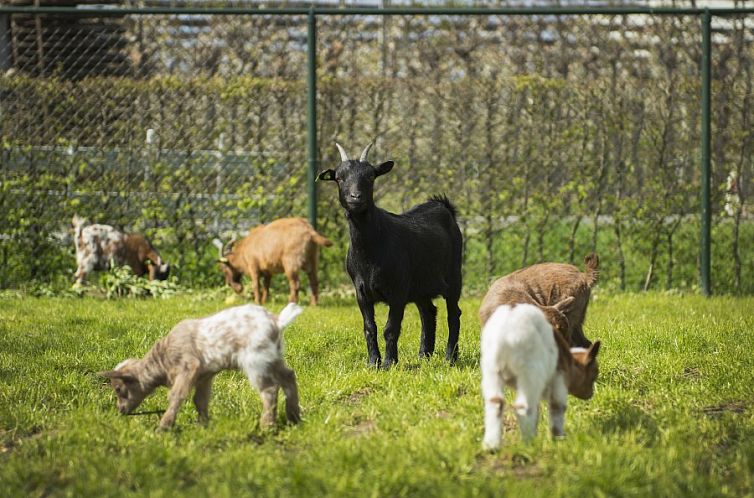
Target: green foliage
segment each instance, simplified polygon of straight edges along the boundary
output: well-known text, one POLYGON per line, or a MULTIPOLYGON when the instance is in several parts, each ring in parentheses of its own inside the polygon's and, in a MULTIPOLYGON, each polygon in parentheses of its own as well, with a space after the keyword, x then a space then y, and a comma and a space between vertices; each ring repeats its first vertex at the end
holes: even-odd
MULTIPOLYGON (((555 441, 548 438, 545 407, 537 437, 530 446, 521 443, 511 410, 506 408, 504 448, 494 454, 481 451, 483 408, 480 394, 478 300, 463 299, 459 364, 450 368, 439 353, 426 362, 416 359, 421 323, 414 308, 407 309, 399 348, 400 364, 388 373, 367 368, 358 307, 324 298, 324 306, 308 308, 285 333, 286 360, 297 372, 304 419, 299 426, 285 426, 282 412, 277 430, 264 431, 257 425, 262 402, 241 372, 218 374, 210 407, 211 422, 206 428, 195 425, 196 413, 189 399, 181 411, 174 431, 158 433, 156 415, 122 416, 117 413, 112 389, 95 373, 143 353, 181 319, 209 314, 225 307, 219 294, 188 294, 161 301, 0 297, 0 487, 6 496, 158 496, 179 494, 217 496, 500 496, 747 496, 753 494, 754 420, 750 386, 754 383, 754 319, 752 298, 713 298, 655 293, 613 295, 598 286, 584 328, 589 337, 603 340, 595 398, 587 402, 570 398, 566 419, 567 438, 555 441)), ((166 389, 161 389, 143 404, 144 412, 166 407, 166 389)), ((446 337, 444 306, 439 306, 438 347, 446 337)), ((384 323, 386 307, 377 306, 377 323, 384 323)), ((285 304, 278 300, 269 309, 279 311, 285 304)))
MULTIPOLYGON (((603 279, 620 288, 641 289, 652 266, 649 288, 695 289, 697 277, 699 93, 697 22, 691 18, 662 16, 594 22, 592 17, 562 19, 545 29, 538 18, 463 17, 405 16, 375 20, 322 16, 318 25, 318 169, 337 163, 336 140, 351 151, 377 139, 371 158, 396 160, 396 168, 375 184, 378 203, 398 213, 434 194, 446 193, 458 207, 466 239, 465 280, 468 292, 483 292, 489 279, 539 260, 580 261, 584 253, 597 249, 604 261, 603 279), (525 33, 556 34, 547 44, 525 33), (653 39, 672 40, 671 46, 655 44, 653 39)), ((72 243, 61 238, 73 213, 148 236, 173 268, 183 287, 211 287, 221 284, 211 240, 241 235, 252 226, 286 216, 305 216, 307 207, 305 52, 299 49, 304 17, 291 19, 285 30, 265 17, 207 15, 191 43, 173 43, 177 27, 164 16, 134 16, 123 21, 135 35, 127 40, 128 68, 123 77, 93 76, 65 80, 53 67, 37 78, 18 70, 0 75, 0 134, 0 288, 35 286, 65 289, 72 273, 72 243), (145 145, 147 129, 155 130, 156 142, 145 145)), ((739 171, 742 193, 754 191, 750 61, 754 53, 744 34, 744 25, 736 22, 714 42, 724 57, 713 58, 713 214, 723 213, 728 172, 739 171)), ((713 279, 717 292, 754 293, 751 217, 744 217, 738 233, 728 217, 714 216, 713 279)), ((339 289, 348 282, 342 263, 347 245, 347 230, 332 186, 319 186, 318 224, 337 245, 322 252, 323 288, 339 289)))
POLYGON ((143 277, 136 276, 128 265, 119 266, 111 265, 111 267, 101 278, 101 283, 107 298, 110 299, 124 297, 146 297, 165 298, 173 296, 179 292, 180 288, 175 277, 171 276, 166 280, 149 280, 143 277))

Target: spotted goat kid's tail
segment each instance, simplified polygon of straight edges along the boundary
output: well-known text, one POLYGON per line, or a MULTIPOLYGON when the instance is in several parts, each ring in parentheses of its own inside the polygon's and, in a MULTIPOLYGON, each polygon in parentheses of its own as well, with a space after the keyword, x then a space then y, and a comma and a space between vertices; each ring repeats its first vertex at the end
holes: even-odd
POLYGON ((277 321, 278 327, 282 330, 292 323, 298 315, 299 315, 303 312, 303 308, 294 303, 289 303, 280 313, 277 321))

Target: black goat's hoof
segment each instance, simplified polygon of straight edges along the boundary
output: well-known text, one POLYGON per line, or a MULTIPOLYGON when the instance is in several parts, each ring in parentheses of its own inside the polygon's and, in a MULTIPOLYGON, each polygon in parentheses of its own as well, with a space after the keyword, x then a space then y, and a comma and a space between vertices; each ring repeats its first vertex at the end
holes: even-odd
POLYGON ((398 360, 386 359, 384 363, 382 364, 381 369, 384 370, 388 370, 398 363, 398 360))

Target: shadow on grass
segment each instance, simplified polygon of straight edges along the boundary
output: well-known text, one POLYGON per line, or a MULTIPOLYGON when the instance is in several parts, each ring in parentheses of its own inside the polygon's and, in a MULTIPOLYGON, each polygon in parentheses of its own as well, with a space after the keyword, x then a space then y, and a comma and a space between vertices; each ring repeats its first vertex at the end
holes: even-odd
POLYGON ((607 434, 618 434, 628 432, 637 432, 642 435, 645 446, 653 446, 659 434, 659 428, 653 416, 648 413, 642 408, 629 402, 622 401, 615 404, 610 411, 603 414, 595 420, 595 424, 600 428, 602 433, 607 434))

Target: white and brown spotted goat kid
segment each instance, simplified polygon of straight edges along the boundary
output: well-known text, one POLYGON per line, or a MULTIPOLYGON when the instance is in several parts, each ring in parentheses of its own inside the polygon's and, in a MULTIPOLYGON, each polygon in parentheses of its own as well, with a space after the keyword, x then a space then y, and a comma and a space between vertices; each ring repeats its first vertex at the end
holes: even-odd
POLYGON ((553 436, 564 436, 564 419, 569 393, 581 399, 590 399, 593 394, 593 386, 598 374, 596 358, 600 345, 599 340, 588 348, 569 348, 564 338, 553 330, 544 313, 538 306, 530 304, 506 304, 496 308, 483 327, 481 335, 481 355, 482 391, 485 407, 485 429, 483 444, 486 449, 495 449, 499 447, 502 435, 503 389, 506 385, 517 390, 513 405, 523 438, 527 440, 535 436, 540 400, 547 400, 549 405, 551 432, 553 436))
POLYGON ((128 265, 137 276, 147 275, 150 280, 164 280, 168 278, 170 266, 161 259, 159 252, 155 249, 147 238, 140 234, 132 233, 124 233, 109 225, 97 224, 91 224, 85 219, 74 215, 72 222, 76 253, 77 269, 74 276, 76 285, 81 285, 90 273, 109 269, 112 262, 118 265, 128 265))
POLYGON ((110 379, 117 396, 118 409, 123 414, 131 413, 150 394, 159 386, 168 386, 170 390, 168 397, 169 406, 160 420, 160 429, 166 429, 172 426, 182 403, 195 386, 194 400, 200 423, 209 421, 208 406, 213 378, 220 370, 239 369, 244 372, 253 387, 259 391, 264 406, 260 424, 267 427, 275 423, 278 391, 282 386, 286 400, 286 417, 289 422, 296 423, 300 420, 298 390, 294 371, 286 366, 283 357, 283 330, 302 312, 302 308, 291 302, 276 316, 260 306, 248 305, 233 307, 204 318, 183 320, 173 328, 169 334, 158 341, 142 359, 128 359, 117 365, 114 370, 99 373, 110 379))

